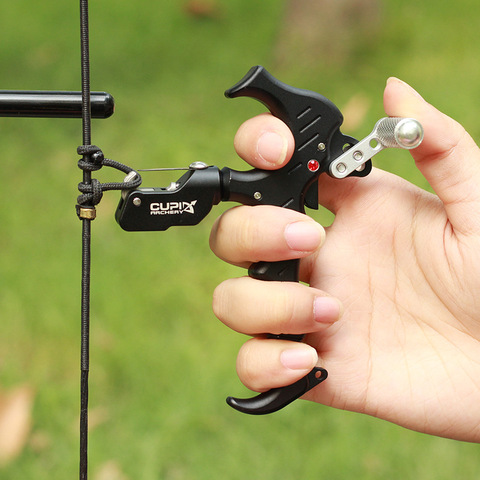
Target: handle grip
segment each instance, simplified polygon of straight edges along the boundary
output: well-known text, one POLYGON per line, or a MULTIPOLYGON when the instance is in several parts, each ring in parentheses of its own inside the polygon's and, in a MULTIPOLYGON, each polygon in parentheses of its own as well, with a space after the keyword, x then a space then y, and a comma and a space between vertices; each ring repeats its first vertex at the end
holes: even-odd
MULTIPOLYGON (((229 98, 244 96, 254 98, 261 102, 277 117, 287 124, 295 139, 295 149, 291 159, 287 165, 276 171, 267 173, 256 170, 246 173, 250 178, 256 178, 255 182, 244 181, 245 173, 224 170, 228 180, 223 183, 228 187, 227 198, 249 204, 270 204, 292 209, 304 213, 304 204, 318 209, 318 176, 323 172, 328 172, 329 164, 345 150, 355 144, 356 140, 341 133, 339 129, 343 121, 343 115, 331 101, 317 93, 292 87, 281 82, 272 76, 260 65, 251 69, 242 80, 224 93, 229 98)), ((256 415, 274 412, 284 407, 327 378, 327 371, 316 366, 308 375, 291 385, 273 389, 248 399, 228 397, 227 404, 242 412, 256 415)), ((266 281, 285 281, 298 282, 299 259, 278 262, 260 262, 252 265, 249 270, 249 275, 254 278, 266 281)), ((296 341, 302 341, 304 335, 278 335, 269 337, 296 341)), ((352 175, 365 176, 372 170, 370 161, 362 171, 355 171, 352 175)))
POLYGON ((263 261, 252 264, 249 268, 248 273, 250 277, 266 281, 282 281, 299 282, 299 259, 293 259, 291 260, 272 262, 263 262, 263 261))
MULTIPOLYGON (((294 383, 285 387, 275 388, 251 398, 243 399, 229 396, 226 401, 228 405, 240 412, 255 415, 260 415, 273 413, 283 408, 297 399, 327 378, 328 373, 325 369, 318 367, 314 367, 306 376, 294 383)), ((260 280, 271 281, 275 280, 280 281, 289 281, 298 282, 299 259, 274 262, 259 262, 251 265, 249 269, 249 276, 260 280)), ((301 342, 305 336, 301 334, 299 335, 279 334, 281 335, 267 335, 271 338, 301 342)))

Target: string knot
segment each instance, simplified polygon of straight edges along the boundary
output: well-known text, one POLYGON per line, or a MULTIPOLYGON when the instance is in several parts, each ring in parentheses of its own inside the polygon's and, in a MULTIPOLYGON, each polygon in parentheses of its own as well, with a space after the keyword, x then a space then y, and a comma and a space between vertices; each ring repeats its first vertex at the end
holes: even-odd
POLYGON ((84 171, 96 171, 102 168, 105 157, 101 149, 94 145, 85 145, 77 147, 77 153, 83 156, 78 162, 79 168, 84 171))
POLYGON ((102 185, 99 180, 93 178, 90 183, 80 182, 78 186, 78 190, 82 193, 77 199, 77 203, 82 206, 87 205, 94 206, 100 203, 103 196, 103 190, 102 185))
POLYGON ((79 182, 78 189, 81 193, 76 200, 79 207, 93 208, 100 203, 104 191, 113 190, 126 190, 139 187, 142 180, 139 174, 129 167, 113 160, 106 158, 100 148, 94 145, 85 145, 77 147, 77 153, 83 157, 77 162, 80 169, 87 172, 91 172, 99 170, 104 166, 110 167, 123 172, 129 175, 132 171, 137 174, 127 181, 121 182, 100 183, 97 179, 92 178, 87 181, 79 182))

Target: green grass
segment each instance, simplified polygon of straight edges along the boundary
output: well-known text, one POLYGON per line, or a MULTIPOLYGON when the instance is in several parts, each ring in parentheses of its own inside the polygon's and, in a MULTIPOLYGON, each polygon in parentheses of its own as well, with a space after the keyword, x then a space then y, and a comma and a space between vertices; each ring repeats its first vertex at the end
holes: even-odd
MULTIPOLYGON (((235 376, 235 355, 243 339, 217 322, 211 311, 211 292, 222 279, 244 273, 217 260, 208 249, 208 233, 215 218, 226 206, 218 207, 200 226, 157 233, 125 233, 112 218, 119 195, 106 193, 93 226, 93 264, 91 401, 92 417, 101 419, 90 435, 90 468, 93 480, 103 465, 113 460, 130 479, 327 479, 475 479, 480 473, 478 446, 425 436, 374 419, 300 402, 273 416, 262 418, 241 416, 224 405, 225 395, 247 393, 235 376)), ((92 89, 110 91, 116 98, 117 109, 112 119, 94 122, 93 140, 110 157, 136 167, 182 166, 197 160, 243 169, 232 148, 233 133, 243 120, 263 109, 255 102, 246 100, 226 101, 222 93, 255 64, 262 63, 285 82, 319 91, 342 107, 354 94, 361 93, 372 103, 364 123, 353 135, 366 135, 383 114, 381 96, 386 77, 394 74, 412 83, 426 98, 466 125, 475 137, 480 136, 476 107, 480 100, 480 67, 477 29, 480 11, 477 1, 387 1, 382 3, 382 24, 374 38, 343 65, 325 67, 325 51, 311 52, 310 66, 276 70, 273 53, 283 11, 282 1, 223 0, 219 20, 187 18, 178 2, 123 2, 104 0, 92 3, 92 89)), ((19 459, 0 469, 1 480, 76 478, 78 469, 80 224, 75 215, 76 186, 81 176, 76 166, 76 147, 82 140, 79 120, 0 119, 3 175, 0 215, 0 390, 26 382, 36 388, 32 437, 19 459)), ((0 35, 0 89, 79 89, 78 2, 17 0, 3 5, 0 35)), ((374 163, 426 186, 404 152, 384 152, 374 163)), ((167 185, 164 175, 150 174, 144 179, 147 185, 167 185)), ((110 180, 119 175, 105 170, 97 177, 110 180)), ((284 52, 295 64, 295 52, 284 52)))

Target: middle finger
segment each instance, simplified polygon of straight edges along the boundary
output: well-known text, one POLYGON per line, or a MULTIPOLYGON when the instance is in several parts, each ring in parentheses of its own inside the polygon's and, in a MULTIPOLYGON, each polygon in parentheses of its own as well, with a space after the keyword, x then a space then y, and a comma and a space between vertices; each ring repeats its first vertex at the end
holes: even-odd
POLYGON ((210 236, 210 247, 215 254, 223 260, 236 265, 245 266, 254 262, 265 261, 270 262, 305 257, 316 251, 325 240, 325 232, 322 226, 306 215, 289 209, 265 205, 252 207, 248 206, 242 206, 233 208, 224 213, 215 223, 210 236))

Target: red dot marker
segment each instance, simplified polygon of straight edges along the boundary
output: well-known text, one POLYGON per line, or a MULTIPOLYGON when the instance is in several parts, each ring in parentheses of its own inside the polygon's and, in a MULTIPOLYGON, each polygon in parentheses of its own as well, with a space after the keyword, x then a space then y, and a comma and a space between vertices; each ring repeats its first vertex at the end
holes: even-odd
POLYGON ((317 172, 320 166, 319 162, 316 160, 310 160, 307 165, 309 170, 312 172, 317 172))

